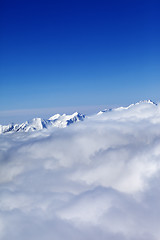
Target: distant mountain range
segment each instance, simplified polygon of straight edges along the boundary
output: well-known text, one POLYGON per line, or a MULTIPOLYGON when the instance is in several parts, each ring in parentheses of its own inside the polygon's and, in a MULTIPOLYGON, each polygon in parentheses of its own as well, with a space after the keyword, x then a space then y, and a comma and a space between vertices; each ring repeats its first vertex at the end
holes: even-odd
POLYGON ((41 118, 34 118, 30 121, 27 121, 23 123, 19 124, 0 125, 0 134, 4 133, 23 132, 30 132, 45 129, 52 127, 64 128, 69 125, 76 122, 81 121, 85 118, 85 115, 76 112, 71 115, 62 114, 64 115, 57 114, 53 116, 46 120, 41 118))
MULTIPOLYGON (((82 121, 87 117, 83 114, 81 114, 77 112, 74 113, 70 115, 63 114, 63 115, 58 114, 54 115, 48 119, 37 118, 33 118, 31 121, 27 121, 23 123, 19 124, 0 125, 0 134, 8 133, 21 132, 30 132, 51 128, 51 127, 64 128, 71 124, 75 123, 76 122, 82 121)), ((142 109, 148 105, 152 105, 157 106, 157 104, 150 100, 144 100, 130 105, 127 107, 122 107, 111 109, 106 109, 96 114, 97 117, 105 113, 112 112, 123 111, 132 109, 133 111, 133 116, 137 111, 141 114, 142 109)))

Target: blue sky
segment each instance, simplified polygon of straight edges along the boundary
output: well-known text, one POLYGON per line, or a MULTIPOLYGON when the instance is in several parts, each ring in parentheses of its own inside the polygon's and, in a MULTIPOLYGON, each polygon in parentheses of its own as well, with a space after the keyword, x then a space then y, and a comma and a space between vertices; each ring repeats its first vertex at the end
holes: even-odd
POLYGON ((137 101, 145 99, 151 99, 159 102, 160 76, 160 10, 159 1, 123 0, 87 1, 79 0, 69 1, 41 0, 37 1, 23 0, 6 1, 2 0, 0 10, 0 83, 1 87, 0 100, 0 111, 4 111, 20 109, 57 108, 57 107, 107 105, 125 105, 137 101))

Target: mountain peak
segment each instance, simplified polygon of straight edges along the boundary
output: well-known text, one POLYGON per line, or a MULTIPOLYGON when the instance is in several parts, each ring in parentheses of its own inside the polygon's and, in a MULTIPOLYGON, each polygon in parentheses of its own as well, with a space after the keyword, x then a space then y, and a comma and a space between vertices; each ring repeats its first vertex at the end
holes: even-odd
POLYGON ((149 99, 150 100, 144 100, 137 102, 133 104, 131 104, 126 107, 121 107, 110 109, 112 108, 106 109, 105 109, 97 113, 97 115, 101 115, 101 114, 113 111, 117 111, 126 110, 132 108, 132 107, 144 104, 151 104, 157 106, 157 103, 156 103, 149 99))
POLYGON ((0 125, 0 134, 4 133, 23 132, 31 132, 39 130, 46 129, 52 127, 64 128, 71 124, 75 122, 82 121, 85 117, 85 115, 83 115, 77 112, 74 113, 70 115, 62 114, 64 115, 57 114, 53 115, 53 116, 46 120, 41 118, 33 118, 32 120, 19 124, 11 124, 4 126, 0 125))
POLYGON ((60 114, 56 114, 54 115, 47 120, 54 120, 58 119, 61 115, 60 114))
POLYGON ((142 104, 145 103, 156 105, 158 104, 156 103, 149 99, 150 100, 142 100, 136 103, 135 105, 141 104, 142 102, 142 104))
MULTIPOLYGON (((85 115, 82 114, 77 112, 73 112, 75 113, 69 115, 65 114, 59 115, 61 114, 56 114, 52 116, 48 119, 37 118, 33 118, 32 120, 19 124, 11 124, 3 126, 4 125, 0 125, 0 134, 4 133, 23 132, 28 132, 37 131, 39 130, 51 128, 51 127, 64 128, 76 122, 82 121, 85 119, 85 115)), ((126 113, 132 114, 133 115, 140 114, 144 113, 145 110, 151 107, 157 106, 157 104, 151 100, 143 100, 125 107, 121 107, 110 109, 104 109, 104 110, 97 113, 97 115, 102 115, 103 113, 114 112, 118 112, 122 111, 126 113), (128 111, 126 112, 126 110, 130 110, 128 111)))

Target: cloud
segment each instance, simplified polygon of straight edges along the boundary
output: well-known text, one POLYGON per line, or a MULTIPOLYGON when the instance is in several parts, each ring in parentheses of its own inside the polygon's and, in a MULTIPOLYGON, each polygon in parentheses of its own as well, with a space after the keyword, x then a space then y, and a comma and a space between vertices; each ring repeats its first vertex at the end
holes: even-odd
POLYGON ((17 133, 0 136, 0 222, 0 239, 7 240, 11 239, 22 240, 34 239, 47 240, 54 239, 58 240, 65 239, 83 239, 146 240, 158 240, 160 235, 159 225, 160 219, 160 208, 159 204, 160 194, 159 186, 160 176, 160 107, 147 102, 134 105, 129 108, 119 109, 93 116, 80 123, 70 126, 65 129, 58 129, 29 133, 17 133))

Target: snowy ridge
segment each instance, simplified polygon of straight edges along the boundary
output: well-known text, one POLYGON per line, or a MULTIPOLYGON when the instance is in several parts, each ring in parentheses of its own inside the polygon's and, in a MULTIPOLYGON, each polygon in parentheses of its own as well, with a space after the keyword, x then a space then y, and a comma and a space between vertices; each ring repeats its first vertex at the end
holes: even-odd
MULTIPOLYGON (((0 126, 0 134, 4 133, 23 132, 31 132, 49 128, 51 127, 64 128, 71 124, 79 121, 83 121, 86 117, 86 116, 77 112, 74 113, 70 115, 62 114, 64 115, 57 114, 53 115, 53 116, 46 120, 41 118, 34 118, 30 121, 27 121, 21 124, 10 124, 5 126, 1 125, 0 126)), ((105 110, 99 112, 95 115, 90 116, 89 119, 95 119, 95 117, 101 119, 107 118, 105 117, 112 119, 118 119, 119 117, 118 113, 121 112, 121 119, 130 117, 140 119, 151 117, 154 115, 155 117, 154 121, 160 121, 160 112, 159 105, 150 100, 144 100, 130 105, 126 107, 121 107, 110 109, 103 109, 105 110), (112 114, 107 114, 110 113, 112 114)))
POLYGON ((140 105, 142 106, 143 104, 143 106, 147 104, 147 105, 150 104, 156 106, 157 106, 157 103, 154 102, 150 100, 142 100, 144 101, 140 101, 134 104, 130 104, 129 106, 125 107, 121 107, 110 109, 112 108, 108 109, 104 109, 104 110, 97 113, 97 115, 101 115, 101 114, 113 111, 117 111, 126 110, 133 108, 140 105))
POLYGON ((132 108, 132 107, 144 104, 148 104, 157 105, 157 104, 150 100, 143 100, 145 101, 140 101, 134 104, 132 104, 127 107, 120 107, 114 110, 120 110, 132 108))
POLYGON ((51 117, 47 120, 40 118, 34 118, 30 121, 27 121, 21 124, 14 124, 4 125, 0 125, 0 134, 4 133, 23 132, 31 132, 40 130, 44 129, 48 129, 49 127, 53 127, 64 128, 71 124, 75 122, 82 121, 85 117, 85 115, 76 112, 71 115, 62 114, 64 115, 57 114, 51 117))

